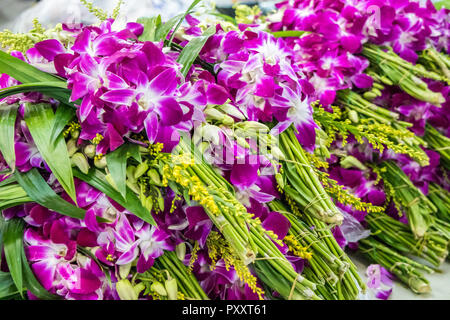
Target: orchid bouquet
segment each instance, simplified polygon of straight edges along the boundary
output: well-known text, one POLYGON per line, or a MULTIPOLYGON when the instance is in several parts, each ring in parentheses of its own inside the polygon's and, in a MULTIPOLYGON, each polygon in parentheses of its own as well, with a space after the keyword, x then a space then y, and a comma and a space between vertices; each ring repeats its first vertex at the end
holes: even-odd
MULTIPOLYGON (((112 15, 87 3, 100 22, 96 25, 61 25, 46 31, 36 20, 34 29, 26 34, 0 33, 0 42, 9 53, 0 51, 0 224, 0 297, 40 299, 236 299, 352 300, 383 283, 391 285, 394 276, 417 293, 429 292, 430 285, 422 273, 435 271, 447 257, 450 240, 448 159, 448 63, 449 11, 411 1, 282 1, 275 12, 264 16, 258 9, 238 5, 235 19, 200 7, 200 0, 195 0, 186 12, 163 23, 160 17, 147 17, 125 24, 119 16, 121 0, 112 15), (366 285, 344 248, 357 249, 378 265, 370 267, 370 281, 366 285), (433 268, 403 256, 406 252, 424 258, 433 268)), ((376 296, 386 299, 392 290, 383 291, 376 296)))

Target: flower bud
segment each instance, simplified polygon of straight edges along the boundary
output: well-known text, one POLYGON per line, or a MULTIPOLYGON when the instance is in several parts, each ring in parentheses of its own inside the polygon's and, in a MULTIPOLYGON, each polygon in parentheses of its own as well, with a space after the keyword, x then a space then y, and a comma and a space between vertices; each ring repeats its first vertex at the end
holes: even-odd
POLYGON ((168 296, 169 300, 177 300, 178 291, 176 279, 165 280, 165 286, 168 296))
POLYGON ((90 167, 88 162, 86 158, 82 153, 78 152, 73 155, 71 159, 72 165, 73 165, 79 168, 82 173, 87 174, 88 174, 90 167))
POLYGON ((144 290, 145 290, 145 286, 144 283, 140 282, 141 283, 136 284, 133 288, 137 297, 139 297, 140 293, 144 290))
POLYGON ((285 186, 283 177, 280 173, 276 173, 278 174, 275 174, 275 178, 277 183, 280 187, 282 189, 284 189, 284 185, 285 186))
POLYGON ((236 107, 230 104, 225 104, 221 106, 220 105, 219 109, 230 116, 231 116, 240 120, 244 120, 245 118, 245 117, 240 110, 236 107))
POLYGON ((186 251, 186 246, 185 242, 180 242, 176 247, 176 254, 179 260, 183 261, 185 259, 186 251))
POLYGON ((225 114, 215 108, 207 108, 204 112, 205 115, 207 119, 210 119, 219 121, 223 121, 225 116, 225 114))
POLYGON ((276 146, 271 146, 271 153, 274 159, 283 160, 285 160, 286 159, 284 153, 276 146))
POLYGON ((153 282, 151 286, 151 290, 155 292, 159 295, 162 296, 167 296, 167 292, 165 287, 159 282, 155 281, 156 282, 153 282))
POLYGON ((351 155, 347 156, 343 159, 340 161, 340 165, 345 169, 348 169, 352 167, 355 167, 359 169, 364 171, 367 170, 367 167, 363 164, 356 158, 353 156, 349 156, 351 155))
POLYGON ((129 274, 129 273, 131 269, 131 263, 127 263, 129 264, 121 265, 119 267, 119 275, 121 279, 126 279, 129 274))
POLYGON ((119 281, 116 283, 116 290, 121 300, 138 300, 138 296, 136 292, 128 279, 124 279, 119 281))
POLYGON ((249 144, 244 138, 240 137, 236 137, 236 141, 238 144, 239 145, 244 148, 249 149, 250 149, 250 145, 249 144))
POLYGON ((373 87, 379 90, 383 90, 385 87, 381 84, 377 82, 374 82, 373 85, 373 87))
POLYGON ((374 92, 370 91, 366 92, 363 95, 363 96, 365 99, 370 101, 376 98, 377 96, 374 92))
POLYGON ((227 126, 232 126, 234 123, 233 117, 232 119, 230 116, 226 115, 224 115, 224 119, 222 121, 223 124, 227 126))
POLYGON ((79 130, 75 130, 71 132, 71 137, 76 140, 77 139, 78 139, 80 135, 80 131, 79 130))
POLYGON ((78 150, 77 146, 76 145, 76 140, 74 139, 70 139, 67 143, 67 148, 69 156, 70 157, 72 157, 78 150))
POLYGON ((85 145, 83 152, 87 157, 91 159, 95 157, 96 153, 96 146, 91 144, 90 144, 86 146, 85 145))
POLYGON ((94 159, 94 164, 98 169, 102 169, 106 168, 107 164, 106 157, 103 157, 99 159, 94 159))
POLYGON ((134 178, 137 179, 146 173, 149 167, 146 161, 144 161, 138 165, 134 174, 134 178))
POLYGON ((359 118, 358 114, 355 110, 351 110, 348 112, 348 116, 350 120, 354 123, 358 123, 359 122, 359 118))
POLYGON ((137 167, 133 166, 129 165, 131 166, 127 166, 126 171, 126 175, 128 180, 133 183, 136 182, 135 176, 136 168, 137 167))
POLYGON ((379 78, 381 79, 380 80, 385 84, 391 86, 393 85, 393 83, 388 77, 384 76, 383 76, 379 78))
POLYGON ((253 121, 245 121, 247 122, 242 122, 242 128, 243 130, 247 130, 260 131, 269 132, 269 128, 265 125, 259 122, 253 121))
POLYGON ((158 171, 152 168, 153 169, 148 170, 147 172, 147 176, 150 177, 151 181, 156 185, 161 185, 161 179, 159 174, 158 171))

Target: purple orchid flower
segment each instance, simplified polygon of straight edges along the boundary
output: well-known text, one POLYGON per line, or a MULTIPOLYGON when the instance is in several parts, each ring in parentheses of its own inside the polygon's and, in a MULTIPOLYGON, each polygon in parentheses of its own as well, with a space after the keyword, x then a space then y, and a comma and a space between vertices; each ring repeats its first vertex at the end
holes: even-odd
POLYGON ((378 299, 387 300, 392 292, 393 282, 394 276, 387 270, 383 267, 377 264, 372 264, 366 269, 366 274, 368 278, 367 285, 370 289, 374 290, 378 299), (389 289, 382 289, 386 286, 389 289))

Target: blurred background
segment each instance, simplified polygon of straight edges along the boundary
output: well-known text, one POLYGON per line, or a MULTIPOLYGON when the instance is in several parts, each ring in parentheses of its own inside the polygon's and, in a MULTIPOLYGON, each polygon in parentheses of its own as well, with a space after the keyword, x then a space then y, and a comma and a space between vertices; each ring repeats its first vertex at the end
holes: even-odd
MULTIPOLYGON (((0 0, 0 31, 6 28, 15 32, 28 32, 32 27, 32 20, 37 17, 44 27, 52 27, 58 23, 65 22, 82 22, 86 24, 94 23, 98 20, 80 3, 80 0, 0 0)), ((192 1, 190 0, 124 0, 121 10, 121 15, 125 16, 127 20, 132 21, 142 16, 152 16, 161 14, 163 21, 186 10, 192 1)), ((279 1, 263 0, 214 0, 216 1, 205 0, 206 3, 215 3, 217 8, 223 13, 232 14, 231 7, 236 3, 240 3, 252 5, 259 4, 263 10, 270 10, 274 8, 274 4, 279 1)), ((117 0, 88 0, 99 7, 111 13, 117 3, 117 0)))

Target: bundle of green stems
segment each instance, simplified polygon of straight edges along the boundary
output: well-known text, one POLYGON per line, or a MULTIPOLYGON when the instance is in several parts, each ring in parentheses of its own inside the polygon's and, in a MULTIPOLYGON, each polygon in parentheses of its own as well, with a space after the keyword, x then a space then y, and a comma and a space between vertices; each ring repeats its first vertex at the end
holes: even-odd
POLYGON ((443 221, 450 222, 450 193, 439 185, 434 183, 429 183, 429 191, 427 196, 430 201, 436 206, 437 210, 436 216, 443 221))
POLYGON ((412 291, 416 293, 426 293, 432 291, 428 280, 424 277, 423 272, 432 273, 435 271, 434 270, 401 254, 372 237, 370 237, 359 241, 359 251, 370 260, 380 265, 396 276, 397 280, 398 279, 411 288, 412 291))
POLYGON ((439 267, 448 255, 448 250, 449 240, 434 229, 432 229, 419 238, 414 236, 409 226, 383 213, 369 213, 365 219, 374 237, 382 241, 398 251, 415 255, 424 259, 436 267, 439 267))
POLYGON ((175 252, 170 251, 166 251, 164 255, 158 258, 155 262, 155 266, 159 269, 164 271, 166 270, 170 273, 171 277, 177 279, 177 284, 179 291, 183 294, 185 299, 192 300, 208 300, 209 298, 203 290, 195 277, 182 262, 177 256, 175 252))
POLYGON ((283 173, 286 179, 286 183, 281 187, 287 195, 294 200, 302 211, 319 219, 327 223, 338 225, 342 223, 343 217, 323 187, 319 179, 298 140, 295 135, 294 128, 291 127, 280 134, 280 148, 285 157, 283 164, 283 173))
MULTIPOLYGON (((321 238, 316 230, 317 221, 313 228, 301 220, 302 216, 291 213, 281 201, 275 200, 269 204, 271 209, 284 215, 290 222, 291 226, 288 235, 295 239, 296 243, 300 247, 308 250, 307 258, 308 262, 302 274, 308 279, 317 283, 317 291, 324 299, 341 300, 350 300, 355 299, 359 296, 360 290, 364 290, 365 286, 351 263, 349 258, 341 249, 336 247, 335 241, 329 229, 320 231, 326 238, 321 238)), ((320 227, 327 227, 319 223, 320 227)))
POLYGON ((379 165, 380 170, 379 171, 388 190, 387 190, 392 196, 399 210, 406 213, 411 229, 415 236, 422 238, 433 223, 432 215, 437 212, 437 208, 433 204, 418 188, 414 186, 410 179, 396 163, 392 161, 385 161, 379 165))
POLYGON ((442 134, 432 126, 430 124, 426 124, 426 129, 425 134, 423 138, 426 143, 427 143, 429 147, 436 151, 440 154, 440 163, 446 170, 450 170, 450 138, 449 138, 442 134))
POLYGON ((375 45, 365 45, 361 53, 370 60, 372 68, 376 69, 377 73, 388 78, 393 84, 401 87, 403 91, 404 91, 416 99, 438 105, 445 102, 445 98, 439 93, 431 91, 426 83, 420 78, 427 78, 440 81, 446 81, 447 79, 439 74, 426 70, 421 64, 414 65, 395 54, 392 49, 385 51, 380 47, 375 45))
POLYGON ((235 197, 233 187, 205 161, 193 144, 183 137, 177 148, 179 155, 189 157, 194 162, 187 164, 175 164, 170 160, 164 162, 162 178, 177 184, 169 186, 174 190, 179 190, 181 195, 185 195, 186 201, 195 200, 201 204, 213 223, 219 230, 235 252, 237 256, 246 266, 252 264, 261 280, 274 290, 278 292, 286 299, 320 299, 315 293, 316 285, 298 274, 290 263, 279 250, 275 243, 280 241, 274 233, 263 228, 259 219, 255 219, 235 197))

